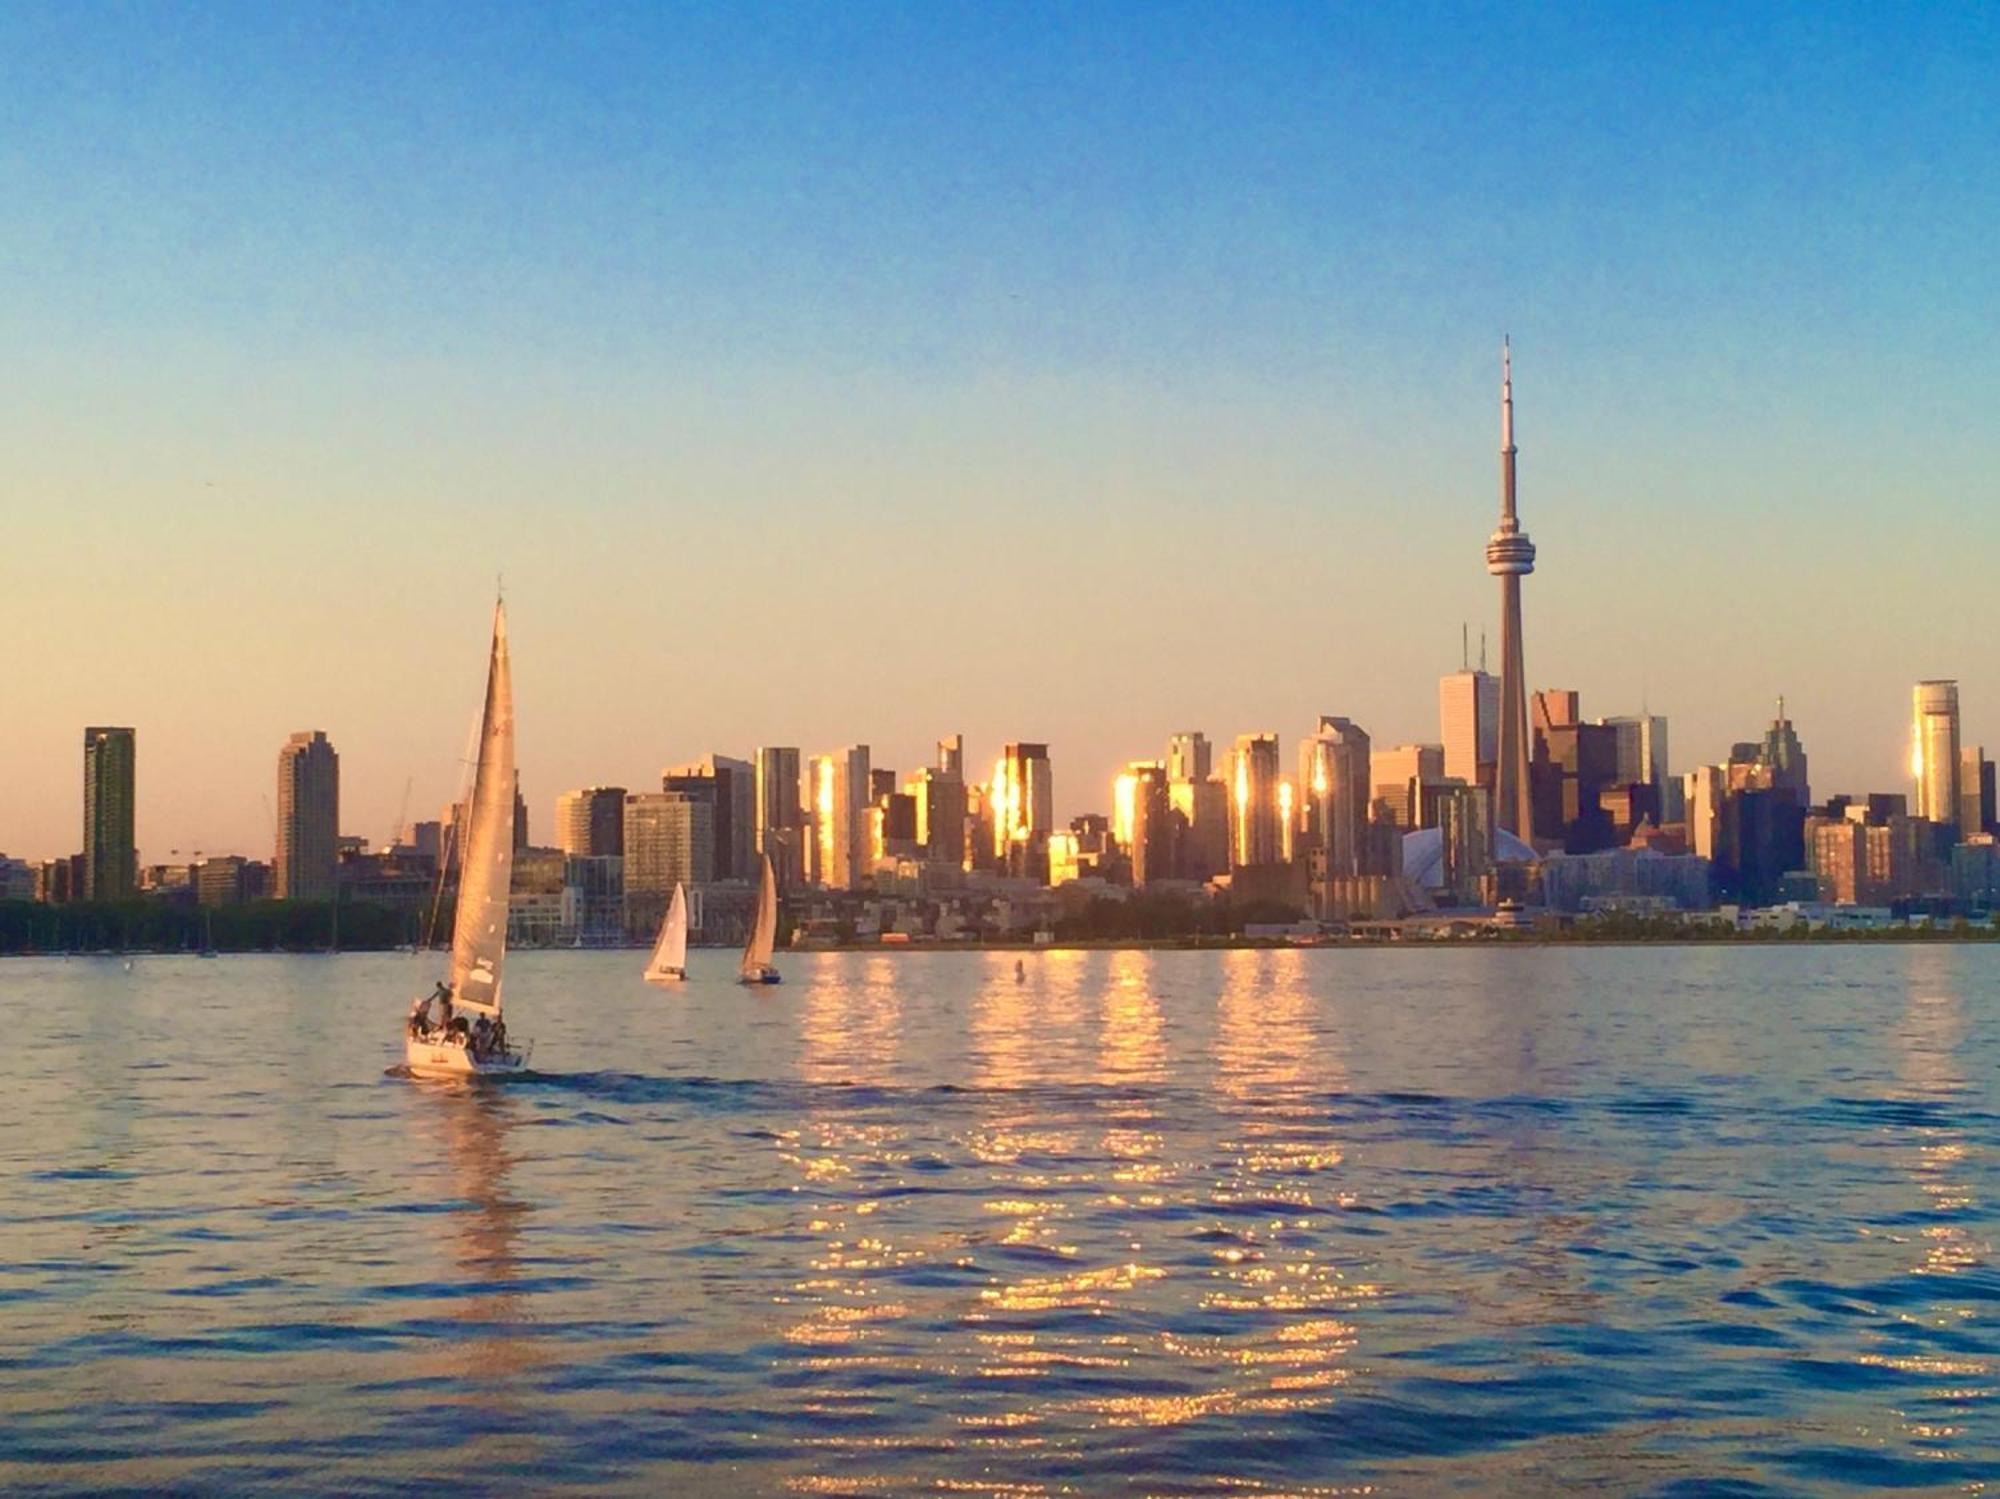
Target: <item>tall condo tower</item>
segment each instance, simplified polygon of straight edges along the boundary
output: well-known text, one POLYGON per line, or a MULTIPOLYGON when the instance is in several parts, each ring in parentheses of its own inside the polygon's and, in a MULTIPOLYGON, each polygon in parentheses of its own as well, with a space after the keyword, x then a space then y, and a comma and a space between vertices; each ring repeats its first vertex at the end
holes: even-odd
POLYGON ((1531 845, 1533 838, 1528 726, 1521 606, 1521 579, 1534 570, 1535 548, 1519 524, 1516 506, 1516 453, 1511 382, 1511 348, 1503 341, 1501 480, 1501 522, 1486 546, 1488 572, 1499 577, 1501 585, 1501 659, 1499 735, 1495 798, 1497 825, 1531 845))
POLYGON ((276 843, 272 872, 272 891, 279 899, 335 899, 338 887, 338 828, 339 786, 338 755, 322 731, 304 731, 291 735, 279 755, 276 821, 276 843))
POLYGON ((1958 693, 1956 680, 1934 679, 1919 682, 1913 690, 1913 737, 1912 770, 1916 794, 1913 815, 1939 823, 1957 824, 1959 818, 1961 744, 1958 693))

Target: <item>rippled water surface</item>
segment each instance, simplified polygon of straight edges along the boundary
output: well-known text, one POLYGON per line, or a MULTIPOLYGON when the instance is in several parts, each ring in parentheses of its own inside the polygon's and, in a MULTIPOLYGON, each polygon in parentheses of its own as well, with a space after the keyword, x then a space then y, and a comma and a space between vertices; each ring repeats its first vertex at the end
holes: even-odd
POLYGON ((517 954, 509 966, 511 1025, 535 1043, 533 1077, 472 1090, 399 1079, 399 1018, 436 965, 405 957, 7 960, 0 972, 0 1489, 403 1491, 451 1480, 487 1490, 677 1493, 1263 1493, 1976 1491, 2000 1473, 2000 1275, 1993 1259, 2000 1119, 2000 950, 1920 947, 1033 954, 1017 984, 1014 955, 793 956, 779 990, 739 990, 727 954, 700 954, 684 992, 647 989, 636 953, 517 954))

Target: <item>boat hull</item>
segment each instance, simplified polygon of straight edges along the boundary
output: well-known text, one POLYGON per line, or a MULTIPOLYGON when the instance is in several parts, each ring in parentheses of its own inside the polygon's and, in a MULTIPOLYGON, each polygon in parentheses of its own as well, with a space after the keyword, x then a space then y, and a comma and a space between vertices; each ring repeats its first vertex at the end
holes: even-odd
POLYGON ((781 977, 775 968, 764 968, 759 970, 743 972, 739 976, 739 983, 749 986, 775 985, 781 983, 781 977))
POLYGON ((466 1046, 406 1036, 406 1064, 412 1076, 422 1078, 455 1078, 511 1075, 524 1070, 520 1054, 490 1056, 483 1059, 475 1058, 466 1046))
POLYGON ((684 981, 686 977, 685 969, 668 968, 659 970, 647 970, 643 976, 646 982, 663 986, 674 984, 684 981))

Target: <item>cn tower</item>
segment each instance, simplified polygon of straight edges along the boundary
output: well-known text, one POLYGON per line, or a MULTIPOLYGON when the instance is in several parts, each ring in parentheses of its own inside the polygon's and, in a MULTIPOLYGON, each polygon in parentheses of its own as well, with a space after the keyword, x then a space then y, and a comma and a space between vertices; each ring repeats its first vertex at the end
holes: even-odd
POLYGON ((1525 680, 1520 580, 1534 569, 1535 547, 1519 525, 1516 508, 1516 458, 1509 344, 1503 340, 1501 403, 1501 513, 1499 526, 1486 545, 1487 570, 1500 578, 1501 587, 1501 689, 1497 778, 1495 792, 1497 826, 1533 845, 1532 797, 1529 775, 1530 747, 1525 680))

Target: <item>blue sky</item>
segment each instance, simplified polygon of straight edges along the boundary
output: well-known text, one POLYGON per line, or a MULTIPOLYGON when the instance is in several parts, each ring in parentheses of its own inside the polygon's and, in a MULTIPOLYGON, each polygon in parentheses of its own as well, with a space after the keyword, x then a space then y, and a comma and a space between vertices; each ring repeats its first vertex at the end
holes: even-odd
POLYGON ((525 775, 538 825, 564 785, 645 779, 704 750, 872 741, 880 764, 914 765, 935 733, 1049 739, 1067 808, 1103 807, 1112 770, 1181 727, 1298 734, 1318 711, 1349 713, 1386 744, 1435 736, 1435 677, 1494 613, 1479 551, 1494 512, 1496 343, 1516 338, 1524 517, 1543 553, 1527 598, 1530 678, 1583 690, 1586 712, 1666 711, 1676 769, 1724 754, 1785 691, 1826 790, 1900 785, 1910 681, 1958 674, 1971 738, 1999 738, 1986 561, 1995 554, 2000 16, 1971 9, 1093 6, 321 7, 5 6, 0 54, 0 437, 14 677, 0 727, 0 849, 39 856, 74 846, 81 724, 140 727, 143 845, 262 848, 275 749, 294 728, 325 727, 343 749, 350 831, 386 833, 407 781, 420 808, 445 798, 476 693, 486 595, 504 571, 515 611, 525 775))

